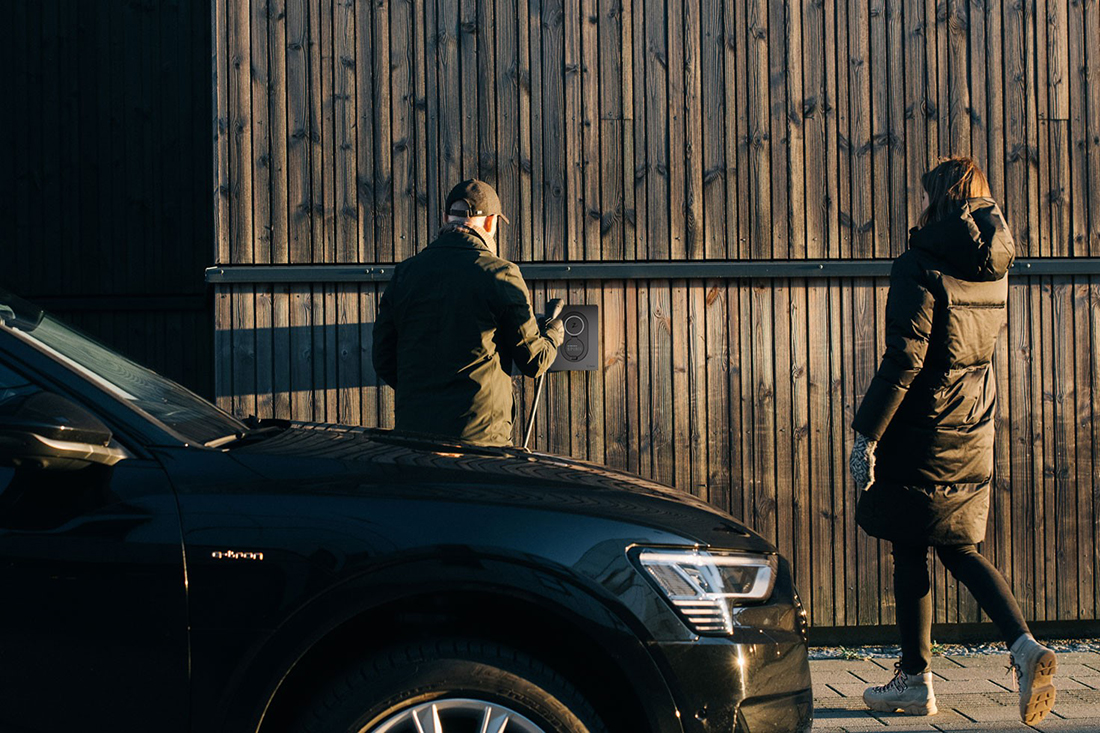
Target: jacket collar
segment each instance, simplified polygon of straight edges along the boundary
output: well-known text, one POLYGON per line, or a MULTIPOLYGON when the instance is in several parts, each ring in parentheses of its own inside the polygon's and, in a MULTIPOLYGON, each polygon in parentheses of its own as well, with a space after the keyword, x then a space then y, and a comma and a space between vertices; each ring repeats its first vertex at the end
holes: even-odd
POLYGON ((492 254, 494 250, 492 237, 481 227, 461 225, 451 223, 443 226, 440 230, 436 239, 427 246, 433 248, 437 247, 448 248, 472 248, 486 251, 492 254))

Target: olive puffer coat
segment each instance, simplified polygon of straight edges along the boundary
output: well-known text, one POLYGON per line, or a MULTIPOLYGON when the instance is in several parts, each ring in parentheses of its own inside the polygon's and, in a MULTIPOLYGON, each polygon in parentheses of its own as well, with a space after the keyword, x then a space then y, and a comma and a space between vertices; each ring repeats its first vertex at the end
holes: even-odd
POLYGON ((909 249, 893 263, 886 313, 886 353, 852 423, 855 430, 877 441, 875 483, 860 498, 856 520, 870 535, 896 541, 942 545, 980 542, 985 536, 993 462, 995 383, 992 365, 993 351, 1006 318, 1007 272, 1014 258, 1014 243, 1002 214, 992 199, 975 197, 944 219, 910 231, 909 249))

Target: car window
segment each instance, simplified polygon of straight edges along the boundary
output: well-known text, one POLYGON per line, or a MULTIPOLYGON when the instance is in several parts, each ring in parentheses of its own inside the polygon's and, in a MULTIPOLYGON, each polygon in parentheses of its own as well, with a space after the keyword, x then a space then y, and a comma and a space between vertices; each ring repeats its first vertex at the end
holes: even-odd
POLYGON ((22 398, 41 391, 41 389, 19 374, 0 364, 0 415, 3 415, 5 406, 18 401, 22 398))
POLYGON ((191 442, 202 443, 248 430, 241 422, 180 385, 118 354, 48 315, 0 289, 0 322, 19 332, 89 381, 137 408, 191 442))

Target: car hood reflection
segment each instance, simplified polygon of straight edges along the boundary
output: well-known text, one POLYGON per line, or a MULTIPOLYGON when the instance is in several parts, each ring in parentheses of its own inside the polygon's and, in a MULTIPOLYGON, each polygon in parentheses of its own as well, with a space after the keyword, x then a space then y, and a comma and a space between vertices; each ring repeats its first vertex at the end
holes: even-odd
POLYGON ((275 493, 291 492, 346 493, 370 491, 372 495, 439 501, 479 502, 593 514, 691 530, 697 543, 753 551, 773 552, 775 547, 729 516, 716 520, 714 507, 687 493, 630 474, 578 460, 512 448, 484 447, 375 429, 292 422, 280 434, 229 451, 240 464, 264 479, 255 489, 275 493))

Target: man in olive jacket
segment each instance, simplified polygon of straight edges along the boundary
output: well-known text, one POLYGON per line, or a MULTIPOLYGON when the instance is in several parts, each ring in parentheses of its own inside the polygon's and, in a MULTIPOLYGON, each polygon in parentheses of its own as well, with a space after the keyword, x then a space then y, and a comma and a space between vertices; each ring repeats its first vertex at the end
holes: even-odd
POLYGON ((381 378, 396 389, 395 426, 396 430, 448 437, 483 445, 511 445, 513 418, 512 363, 527 377, 538 377, 552 365, 565 333, 560 321, 554 318, 541 329, 532 312, 528 291, 516 265, 497 256, 495 236, 503 217, 499 199, 492 187, 480 180, 467 180, 454 187, 446 201, 447 222, 436 239, 421 252, 399 264, 381 299, 373 335, 373 365, 381 378))

